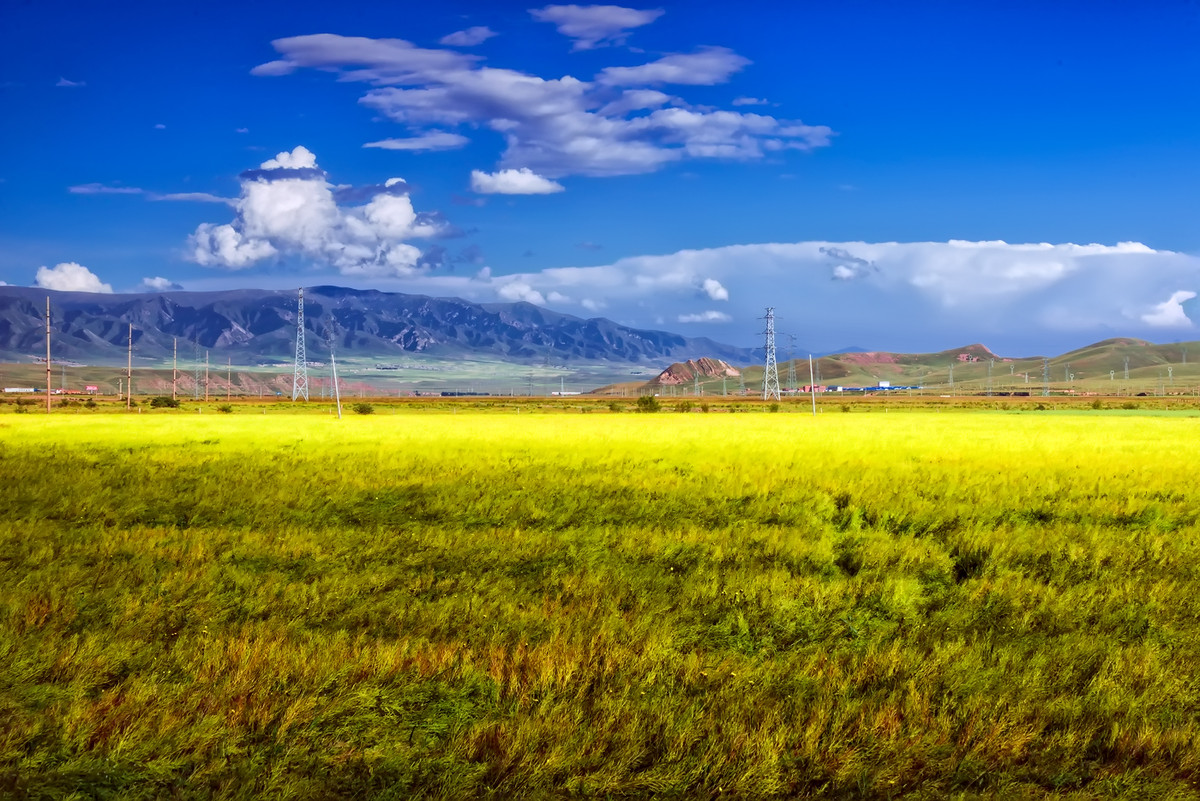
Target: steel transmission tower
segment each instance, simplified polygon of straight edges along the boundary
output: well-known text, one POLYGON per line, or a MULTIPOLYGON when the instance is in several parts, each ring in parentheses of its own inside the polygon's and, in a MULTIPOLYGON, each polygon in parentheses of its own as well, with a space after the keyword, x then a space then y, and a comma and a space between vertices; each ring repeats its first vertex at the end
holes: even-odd
POLYGON ((193 358, 194 400, 199 400, 200 395, 201 377, 201 368, 199 343, 197 338, 193 343, 193 358))
POLYGON ((301 287, 298 294, 297 330, 292 399, 293 403, 298 397, 302 397, 305 401, 309 401, 309 387, 307 371, 307 363, 304 333, 304 313, 303 290, 301 287))
POLYGON ((1050 389, 1049 385, 1050 379, 1050 372, 1049 359, 1044 357, 1043 362, 1043 387, 1042 396, 1050 396, 1050 389))
POLYGON ((788 354, 787 387, 790 391, 794 391, 798 389, 798 384, 795 366, 795 351, 796 337, 788 333, 789 347, 788 354))
POLYGON ((763 400, 771 398, 780 401, 780 388, 776 357, 774 318, 774 312, 773 307, 766 307, 765 349, 766 353, 763 383, 763 400))

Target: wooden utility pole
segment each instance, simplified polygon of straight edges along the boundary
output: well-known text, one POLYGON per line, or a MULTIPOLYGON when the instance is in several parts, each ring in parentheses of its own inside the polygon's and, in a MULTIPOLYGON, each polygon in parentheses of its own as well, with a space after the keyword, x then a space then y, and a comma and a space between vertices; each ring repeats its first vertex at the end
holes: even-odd
POLYGON ((132 325, 130 322, 128 332, 128 345, 127 366, 126 389, 126 402, 127 410, 131 409, 132 381, 132 325))
POLYGON ((46 328, 45 332, 46 338, 46 398, 45 396, 47 414, 51 411, 51 351, 50 347, 51 337, 50 304, 49 295, 46 298, 46 311, 45 316, 46 328))
POLYGON ((205 400, 206 404, 209 400, 209 351, 205 350, 205 400))
POLYGON ((173 370, 172 393, 172 400, 176 400, 177 388, 177 338, 173 338, 173 370))

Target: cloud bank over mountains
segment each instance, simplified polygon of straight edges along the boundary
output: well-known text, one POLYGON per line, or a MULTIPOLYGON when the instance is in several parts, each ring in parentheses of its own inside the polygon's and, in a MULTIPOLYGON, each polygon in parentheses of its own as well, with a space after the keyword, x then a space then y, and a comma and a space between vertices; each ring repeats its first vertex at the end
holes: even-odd
POLYGON ((775 306, 780 330, 795 334, 810 347, 822 349, 854 345, 922 351, 954 346, 968 340, 1037 352, 1113 336, 1143 336, 1161 341, 1196 336, 1193 304, 1200 281, 1200 258, 1126 242, 1115 245, 951 241, 947 242, 810 242, 749 244, 620 259, 604 266, 566 267, 508 275, 456 276, 431 274, 415 279, 406 290, 476 299, 521 299, 584 316, 600 311, 619 322, 647 326, 670 326, 739 344, 756 342, 764 307, 775 306))
MULTIPOLYGON (((979 340, 1008 355, 1055 352, 1111 336, 1141 336, 1158 341, 1195 338, 1200 257, 1152 249, 1141 244, 1017 244, 952 240, 948 242, 808 242, 749 244, 618 259, 610 264, 497 275, 486 265, 471 276, 429 272, 405 254, 400 268, 377 255, 351 262, 336 283, 486 302, 523 301, 584 317, 604 316, 626 325, 668 329, 742 345, 756 344, 764 306, 775 306, 779 331, 796 335, 805 346, 820 350, 852 346, 928 352, 979 340)), ((195 246, 211 248, 228 236, 233 244, 229 252, 200 251, 213 260, 229 257, 235 270, 246 256, 289 248, 302 254, 372 243, 386 224, 408 232, 420 227, 408 213, 368 215, 361 207, 347 211, 334 209, 322 218, 309 213, 275 214, 256 206, 261 196, 239 211, 238 226, 202 226, 195 246), (349 231, 361 237, 345 244, 336 237, 349 231)), ((112 287, 83 265, 66 263, 37 270, 36 286, 66 291, 113 292, 112 287)), ((246 276, 238 281, 221 280, 220 286, 296 286, 330 282, 321 272, 246 276)), ((323 179, 277 177, 276 181, 316 182, 319 186, 289 187, 284 196, 322 191, 323 179)), ((163 277, 153 277, 129 291, 159 291, 180 288, 163 277)), ((302 153, 284 162, 305 166, 311 161, 302 153)), ((187 282, 186 289, 215 288, 202 282, 187 282)), ((269 170, 306 169, 298 166, 264 167, 269 170)))

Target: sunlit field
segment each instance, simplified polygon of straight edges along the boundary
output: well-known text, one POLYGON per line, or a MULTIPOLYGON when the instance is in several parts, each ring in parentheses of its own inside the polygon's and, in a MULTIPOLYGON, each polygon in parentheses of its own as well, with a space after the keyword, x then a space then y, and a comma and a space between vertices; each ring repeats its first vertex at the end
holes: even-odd
POLYGON ((1200 483, 1196 480, 1200 419, 1182 414, 855 410, 851 413, 634 414, 598 409, 596 414, 407 410, 369 415, 199 414, 6 414, 0 417, 0 796, 37 797, 399 798, 508 796, 827 797, 1192 797, 1200 784, 1200 483))

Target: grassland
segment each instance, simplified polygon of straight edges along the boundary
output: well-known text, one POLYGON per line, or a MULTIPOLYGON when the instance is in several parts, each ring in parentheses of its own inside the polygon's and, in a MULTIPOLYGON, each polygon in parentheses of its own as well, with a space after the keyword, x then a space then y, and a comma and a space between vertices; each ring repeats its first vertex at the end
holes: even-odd
POLYGON ((35 798, 628 796, 697 797, 1195 797, 1200 779, 1200 544, 1200 491, 1194 478, 1200 421, 1183 413, 897 411, 863 404, 849 414, 588 414, 501 409, 472 414, 466 405, 346 418, 274 414, 0 414, 0 795, 35 798))

